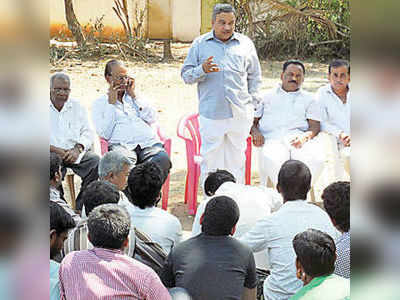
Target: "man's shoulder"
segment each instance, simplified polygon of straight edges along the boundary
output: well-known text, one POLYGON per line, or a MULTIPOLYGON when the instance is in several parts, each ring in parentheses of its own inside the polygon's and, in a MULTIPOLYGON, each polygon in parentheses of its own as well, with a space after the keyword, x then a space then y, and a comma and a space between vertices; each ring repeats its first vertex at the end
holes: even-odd
POLYGON ((155 210, 156 210, 156 214, 164 218, 165 219, 167 223, 169 223, 181 226, 179 219, 175 216, 168 212, 160 208, 156 207, 155 210))
POLYGON ((210 32, 208 32, 201 35, 197 37, 193 40, 192 45, 194 45, 202 43, 213 37, 212 31, 210 32))
POLYGON ((236 32, 235 33, 235 37, 241 42, 250 43, 248 44, 253 44, 253 41, 246 35, 236 32))

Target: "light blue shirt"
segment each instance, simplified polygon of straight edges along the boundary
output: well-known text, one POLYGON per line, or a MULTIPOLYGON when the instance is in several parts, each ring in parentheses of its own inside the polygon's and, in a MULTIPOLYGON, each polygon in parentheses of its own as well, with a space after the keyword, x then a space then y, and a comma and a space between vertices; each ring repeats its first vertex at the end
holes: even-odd
POLYGON ((60 298, 59 275, 59 270, 60 264, 52 260, 50 260, 50 300, 59 300, 60 298))
POLYGON ((212 31, 199 37, 194 40, 185 61, 181 71, 181 75, 185 83, 190 84, 198 83, 197 87, 199 102, 199 114, 205 118, 218 120, 232 118, 233 116, 231 105, 235 105, 239 111, 244 111, 245 106, 251 103, 256 107, 260 101, 260 97, 258 93, 261 82, 261 69, 256 50, 252 41, 247 37, 241 34, 235 32, 229 40, 225 43, 216 38, 212 31), (205 73, 202 67, 203 62, 210 56, 213 56, 213 62, 217 64, 220 70, 219 72, 205 73))

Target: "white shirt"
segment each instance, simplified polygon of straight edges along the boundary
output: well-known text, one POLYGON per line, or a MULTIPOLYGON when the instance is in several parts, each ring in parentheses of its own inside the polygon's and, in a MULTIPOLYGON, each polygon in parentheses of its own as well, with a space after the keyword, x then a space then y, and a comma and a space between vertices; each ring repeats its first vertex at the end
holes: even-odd
POLYGON ((301 89, 295 92, 286 92, 279 86, 268 91, 263 98, 255 113, 256 118, 261 118, 259 122, 259 129, 265 138, 270 139, 278 139, 290 135, 297 135, 307 131, 309 127, 307 119, 318 121, 321 121, 321 111, 318 103, 310 93, 301 89))
POLYGON ((181 241, 182 235, 182 227, 179 220, 174 216, 166 211, 156 207, 142 209, 134 205, 125 197, 120 199, 119 204, 127 209, 131 218, 131 226, 133 226, 147 234, 153 241, 158 243, 166 252, 168 254, 174 246, 175 246, 181 241))
POLYGON ((89 124, 86 109, 80 104, 78 100, 68 99, 61 110, 59 112, 50 101, 50 145, 65 149, 71 149, 78 143, 83 145, 86 151, 93 144, 94 138, 94 133, 89 124))
POLYGON ((107 95, 102 96, 93 103, 92 110, 92 118, 98 135, 107 140, 111 144, 120 144, 131 150, 135 149, 139 144, 143 148, 151 146, 159 142, 155 131, 150 125, 156 121, 156 112, 145 100, 139 99, 133 99, 126 93, 121 102, 117 100, 115 104, 109 104, 107 95))
POLYGON ((254 252, 264 250, 267 252, 271 266, 271 275, 267 277, 264 283, 264 294, 267 299, 287 299, 301 288, 303 284, 296 276, 295 260, 296 256, 292 244, 293 239, 296 234, 305 231, 310 228, 317 229, 327 233, 335 240, 340 234, 333 226, 329 217, 326 212, 314 204, 310 204, 303 200, 285 202, 278 211, 258 221, 255 226, 240 239, 244 243, 251 247, 254 252))
POLYGON ((350 124, 351 112, 350 93, 347 94, 347 99, 346 104, 336 95, 332 89, 330 84, 327 84, 319 89, 316 94, 316 99, 319 103, 321 107, 322 120, 321 123, 321 131, 324 131, 338 137, 341 132, 348 134, 350 134, 350 124))
MULTIPOLYGON (((205 207, 211 198, 223 195, 231 197, 238 205, 240 212, 240 217, 236 227, 234 237, 239 238, 242 236, 254 226, 257 220, 261 219, 270 215, 272 211, 277 211, 283 202, 281 195, 272 189, 261 186, 254 186, 239 184, 231 182, 224 182, 217 190, 214 196, 205 200, 198 206, 192 229, 192 237, 201 233, 200 219, 205 209, 205 207)), ((265 253, 256 253, 255 260, 257 268, 269 269, 268 257, 266 257, 265 253)))

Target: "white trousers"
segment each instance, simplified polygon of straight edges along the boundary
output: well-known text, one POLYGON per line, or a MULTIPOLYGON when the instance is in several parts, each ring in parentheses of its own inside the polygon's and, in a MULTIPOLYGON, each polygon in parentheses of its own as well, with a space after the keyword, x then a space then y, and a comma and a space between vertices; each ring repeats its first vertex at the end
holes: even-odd
POLYGON ((283 139, 266 139, 264 145, 258 148, 258 153, 260 181, 261 185, 265 186, 267 182, 267 178, 269 177, 275 187, 278 181, 278 175, 281 167, 284 162, 291 159, 302 161, 304 163, 309 167, 312 175, 312 186, 314 185, 324 168, 325 156, 323 145, 317 136, 305 143, 302 147, 298 149, 290 145, 289 142, 290 138, 286 137, 283 139))
POLYGON ((203 190, 204 188, 204 182, 209 173, 218 169, 223 169, 228 171, 234 175, 237 183, 244 184, 245 166, 245 160, 246 140, 249 135, 250 129, 252 125, 254 116, 254 110, 252 105, 248 105, 245 112, 238 113, 234 111, 233 118, 221 120, 215 120, 209 119, 199 116, 199 127, 201 138, 201 146, 200 153, 202 157, 200 183, 203 190))

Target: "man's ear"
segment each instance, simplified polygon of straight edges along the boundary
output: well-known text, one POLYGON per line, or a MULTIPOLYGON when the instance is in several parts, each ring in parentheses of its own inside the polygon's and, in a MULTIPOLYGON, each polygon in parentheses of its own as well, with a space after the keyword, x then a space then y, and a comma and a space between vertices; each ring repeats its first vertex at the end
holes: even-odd
POLYGON ((123 249, 127 247, 128 247, 129 243, 129 236, 128 236, 123 243, 121 249, 123 249))
POLYGON ((203 213, 200 218, 200 222, 199 220, 200 225, 202 225, 204 217, 204 213, 203 213))
POLYGON ((53 230, 50 230, 50 246, 54 244, 55 243, 57 238, 57 234, 55 229, 51 229, 53 230))
POLYGON ((233 236, 236 231, 236 224, 235 224, 231 231, 231 235, 233 236))
POLYGON ((332 218, 330 218, 331 221, 334 227, 338 226, 337 225, 337 222, 332 218))
POLYGON ((90 233, 88 231, 87 237, 89 242, 91 243, 90 233))
POLYGON ((282 72, 280 77, 283 82, 284 75, 284 72, 282 72))
POLYGON ((276 186, 276 188, 279 194, 280 193, 281 193, 280 187, 278 183, 276 186))

